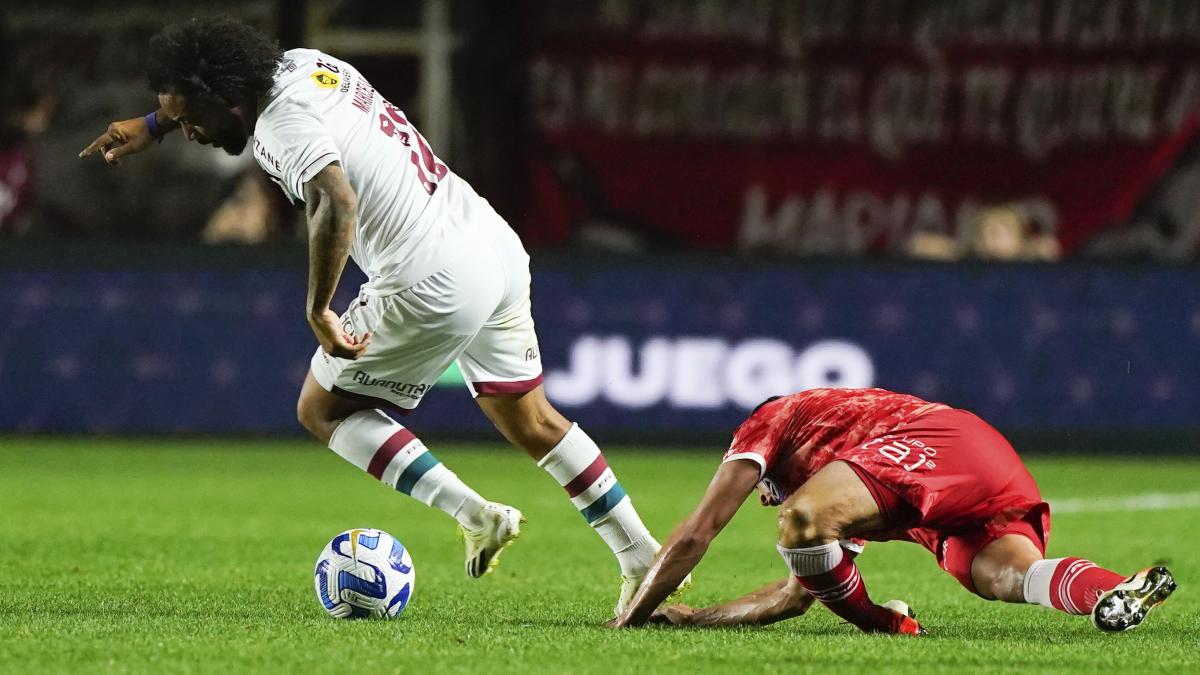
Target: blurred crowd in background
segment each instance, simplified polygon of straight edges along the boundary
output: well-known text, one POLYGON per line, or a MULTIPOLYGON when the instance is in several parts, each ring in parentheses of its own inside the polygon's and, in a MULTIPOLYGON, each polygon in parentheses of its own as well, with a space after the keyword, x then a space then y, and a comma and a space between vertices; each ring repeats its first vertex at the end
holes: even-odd
POLYGON ((1195 119, 1200 107, 1200 3, 1169 0, 880 0, 568 0, 247 1, 194 4, 127 2, 4 3, 0 26, 0 239, 78 239, 260 244, 303 241, 303 217, 245 156, 232 157, 173 138, 116 169, 76 156, 111 121, 141 115, 156 105, 144 79, 145 45, 161 25, 200 12, 233 14, 278 37, 282 47, 318 47, 356 64, 380 91, 409 113, 443 158, 491 201, 535 249, 583 248, 635 255, 666 250, 730 251, 747 255, 1047 261, 1072 258, 1190 261, 1200 255, 1200 168, 1195 119))
MULTIPOLYGON (((412 109, 418 100, 425 47, 425 3, 214 1, 202 6, 143 2, 71 2, 7 3, 0 9, 0 53, 8 67, 0 99, 0 237, 63 238, 255 244, 303 239, 303 216, 257 168, 249 152, 237 158, 186 143, 177 135, 117 168, 77 159, 78 152, 113 121, 141 115, 158 105, 145 79, 146 42, 164 25, 202 13, 231 15, 275 36, 284 49, 310 45, 307 22, 321 21, 326 42, 350 47, 336 50, 361 68, 397 105, 412 109)), ((515 84, 504 82, 506 72, 516 73, 516 57, 495 55, 497 49, 511 49, 512 31, 503 32, 507 13, 487 2, 441 3, 455 27, 452 75, 458 87, 444 115, 460 136, 441 153, 460 157, 456 169, 489 187, 486 164, 510 143, 502 96, 520 96, 515 84)), ((501 205, 510 191, 492 189, 501 205)))
MULTIPOLYGON (((314 345, 303 318, 304 214, 267 180, 248 153, 235 158, 175 135, 114 167, 77 154, 115 121, 144 115, 158 104, 146 81, 147 40, 165 25, 198 14, 230 14, 276 37, 283 49, 310 46, 348 61, 411 120, 449 168, 468 180, 516 229, 533 255, 533 298, 549 397, 588 427, 632 434, 726 433, 766 396, 819 386, 881 386, 972 409, 1004 429, 1046 434, 1040 448, 1126 448, 1113 430, 1137 434, 1194 428, 1200 387, 1200 64, 1200 0, 268 0, 158 1, 11 0, 0 4, 0 307, 8 319, 0 346, 0 429, 27 431, 294 433, 294 391, 304 379, 314 345), (895 260, 972 263, 891 265, 895 260)), ((491 434, 453 368, 444 373, 438 403, 421 407, 421 431, 491 434)), ((347 273, 337 308, 350 302, 359 276, 347 273)), ((1196 448, 1167 438, 1154 447, 1196 448)))

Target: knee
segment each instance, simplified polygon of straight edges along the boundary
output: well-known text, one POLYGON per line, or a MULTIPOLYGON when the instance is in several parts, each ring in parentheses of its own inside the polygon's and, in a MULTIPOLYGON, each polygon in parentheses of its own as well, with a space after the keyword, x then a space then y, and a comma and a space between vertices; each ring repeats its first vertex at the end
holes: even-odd
POLYGON ((806 500, 798 500, 785 504, 780 508, 778 520, 779 543, 786 548, 796 548, 821 545, 839 539, 840 533, 822 514, 816 505, 806 500))

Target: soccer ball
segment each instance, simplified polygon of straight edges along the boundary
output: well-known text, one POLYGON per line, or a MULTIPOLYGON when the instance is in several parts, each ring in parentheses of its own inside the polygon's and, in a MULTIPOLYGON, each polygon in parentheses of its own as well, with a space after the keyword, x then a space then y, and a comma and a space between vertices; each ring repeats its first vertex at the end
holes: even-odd
POLYGON ((356 528, 337 534, 322 551, 317 560, 315 571, 315 588, 317 597, 325 610, 334 618, 393 618, 401 615, 411 598, 415 581, 415 572, 411 557, 403 545, 388 533, 376 529, 356 528))

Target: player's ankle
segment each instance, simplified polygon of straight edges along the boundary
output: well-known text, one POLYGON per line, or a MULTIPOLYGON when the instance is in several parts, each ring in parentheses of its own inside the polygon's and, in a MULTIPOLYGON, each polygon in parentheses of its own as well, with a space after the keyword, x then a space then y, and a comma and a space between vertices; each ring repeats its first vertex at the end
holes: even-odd
POLYGON ((660 548, 659 543, 649 534, 631 543, 622 549, 614 552, 623 576, 632 577, 642 576, 648 571, 655 556, 660 548))
POLYGON ((483 529, 488 525, 488 521, 485 516, 485 512, 486 502, 481 500, 467 499, 455 510, 452 516, 465 530, 472 531, 478 531, 483 529))

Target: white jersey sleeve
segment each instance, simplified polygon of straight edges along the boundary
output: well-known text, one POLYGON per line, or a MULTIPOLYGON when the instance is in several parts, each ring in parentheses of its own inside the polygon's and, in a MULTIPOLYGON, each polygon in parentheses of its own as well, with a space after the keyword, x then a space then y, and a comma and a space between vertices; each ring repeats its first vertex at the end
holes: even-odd
POLYGON ((254 143, 255 156, 260 165, 282 188, 284 192, 295 204, 304 201, 304 185, 330 163, 341 160, 341 155, 320 117, 301 101, 290 101, 255 130, 254 143))

